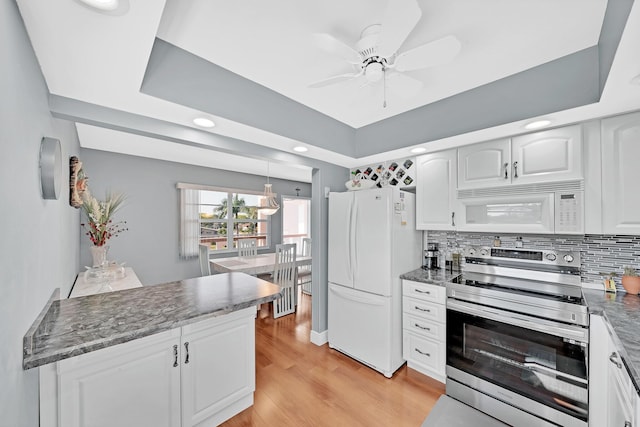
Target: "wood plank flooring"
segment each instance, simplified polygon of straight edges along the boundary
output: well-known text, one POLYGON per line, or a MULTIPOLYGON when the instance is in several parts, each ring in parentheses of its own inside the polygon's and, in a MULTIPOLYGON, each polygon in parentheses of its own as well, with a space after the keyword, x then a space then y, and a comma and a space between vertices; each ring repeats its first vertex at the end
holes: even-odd
POLYGON ((256 320, 256 391, 254 397, 254 405, 221 425, 228 427, 251 426, 420 426, 440 395, 444 393, 444 385, 404 366, 389 380, 379 373, 324 345, 319 347, 309 342, 311 302, 311 296, 303 295, 297 313, 277 319, 272 318, 271 305, 263 305, 256 320))

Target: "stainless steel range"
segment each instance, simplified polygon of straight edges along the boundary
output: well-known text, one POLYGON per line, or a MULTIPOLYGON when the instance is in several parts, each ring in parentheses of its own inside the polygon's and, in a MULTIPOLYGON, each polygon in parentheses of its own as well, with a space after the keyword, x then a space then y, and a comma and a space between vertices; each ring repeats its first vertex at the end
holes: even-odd
POLYGON ((452 283, 447 284, 447 394, 500 420, 514 426, 587 426, 588 414, 588 315, 581 289, 579 253, 497 248, 471 248, 465 253, 466 263, 463 274, 452 283))

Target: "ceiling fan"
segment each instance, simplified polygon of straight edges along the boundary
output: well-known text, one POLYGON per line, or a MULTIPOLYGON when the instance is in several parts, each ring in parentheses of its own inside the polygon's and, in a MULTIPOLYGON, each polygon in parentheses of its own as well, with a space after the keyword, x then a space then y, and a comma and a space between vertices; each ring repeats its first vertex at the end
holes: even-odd
MULTIPOLYGON (((320 88, 356 79, 361 80, 361 86, 371 85, 383 80, 385 92, 387 87, 398 94, 408 97, 422 90, 423 82, 403 73, 407 71, 422 69, 446 63, 453 59, 460 51, 461 45, 455 36, 450 35, 419 46, 404 52, 398 52, 405 40, 421 18, 422 12, 416 0, 389 0, 380 24, 373 24, 364 29, 354 49, 331 35, 324 33, 314 34, 314 42, 318 48, 342 58, 353 66, 354 72, 332 76, 308 85, 311 88, 320 88)), ((386 97, 383 106, 386 106, 386 97)))

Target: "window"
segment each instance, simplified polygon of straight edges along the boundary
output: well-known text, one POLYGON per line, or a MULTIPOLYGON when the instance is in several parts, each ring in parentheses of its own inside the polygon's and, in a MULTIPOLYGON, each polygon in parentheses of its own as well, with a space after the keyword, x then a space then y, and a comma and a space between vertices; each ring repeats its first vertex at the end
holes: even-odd
POLYGON ((178 187, 181 191, 181 242, 180 255, 184 258, 194 257, 198 255, 198 244, 208 244, 211 252, 230 251, 237 251, 237 241, 244 238, 257 238, 258 247, 268 247, 270 243, 270 224, 269 217, 260 213, 259 209, 262 193, 193 185, 189 184, 179 184, 178 187))

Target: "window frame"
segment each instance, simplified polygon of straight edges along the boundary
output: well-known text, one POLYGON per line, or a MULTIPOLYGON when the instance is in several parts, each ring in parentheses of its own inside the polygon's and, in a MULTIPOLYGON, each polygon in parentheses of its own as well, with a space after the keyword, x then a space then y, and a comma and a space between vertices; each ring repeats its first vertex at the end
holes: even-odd
MULTIPOLYGON (((227 218, 216 218, 203 221, 200 206, 212 206, 209 204, 201 203, 201 196, 198 192, 198 244, 205 244, 209 243, 201 232, 203 224, 226 223, 227 234, 226 244, 226 248, 222 249, 214 249, 210 247, 210 253, 214 254, 229 253, 235 253, 238 249, 234 245, 237 241, 240 235, 236 235, 236 225, 249 222, 256 224, 256 230, 261 222, 266 225, 264 234, 266 242, 265 246, 259 246, 258 249, 270 249, 272 241, 272 216, 264 216, 264 218, 248 219, 236 218, 232 212, 227 211, 227 218)), ((176 188, 181 189, 226 193, 227 206, 233 206, 233 201, 236 195, 241 196, 246 195, 259 196, 263 196, 265 192, 236 188, 211 186, 196 184, 178 183, 176 188)), ((182 211, 184 201, 181 197, 180 203, 182 211)), ((181 216, 180 222, 186 221, 181 216)))

